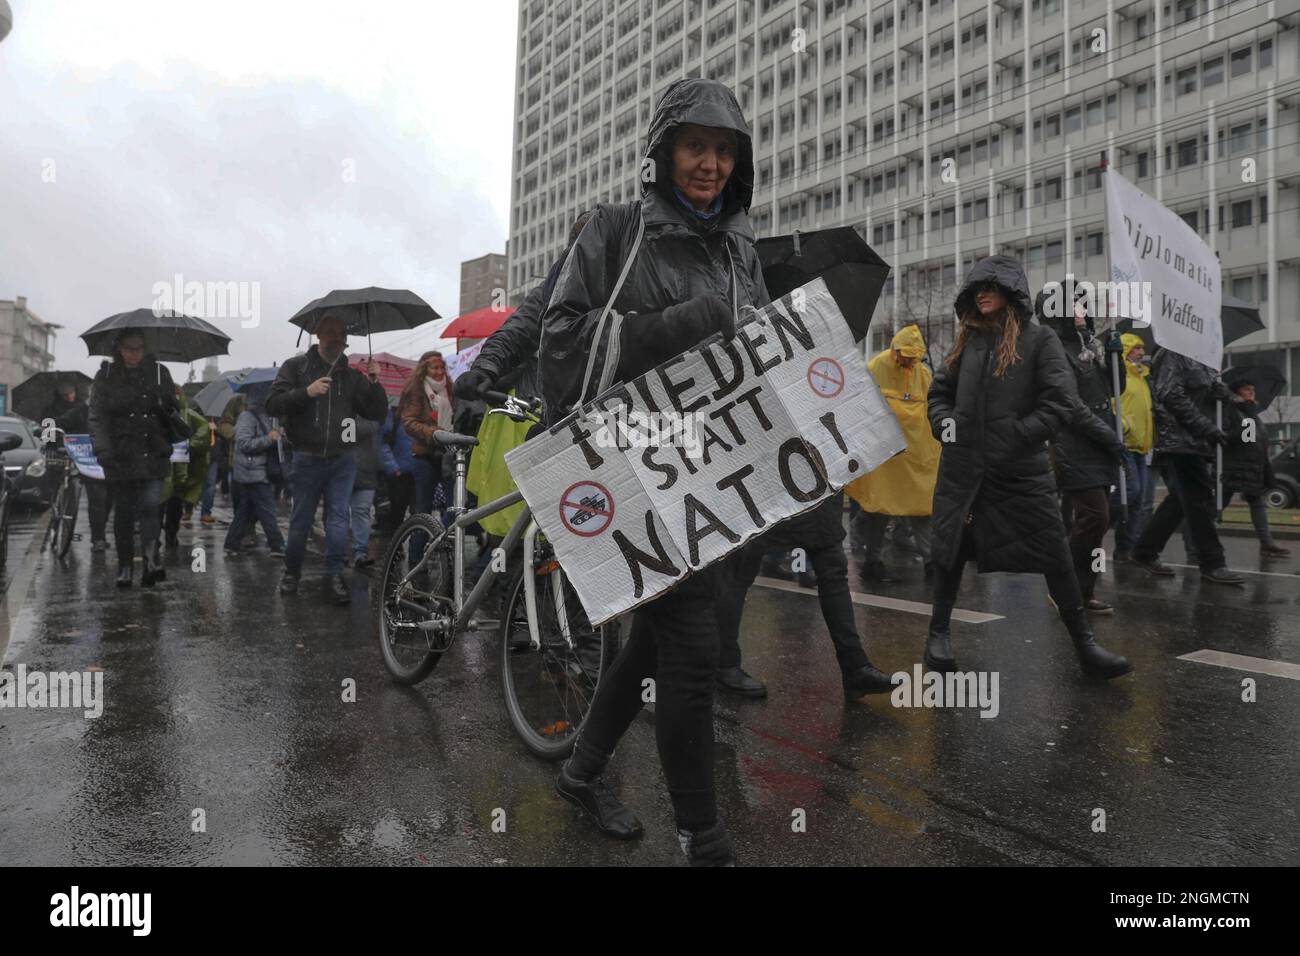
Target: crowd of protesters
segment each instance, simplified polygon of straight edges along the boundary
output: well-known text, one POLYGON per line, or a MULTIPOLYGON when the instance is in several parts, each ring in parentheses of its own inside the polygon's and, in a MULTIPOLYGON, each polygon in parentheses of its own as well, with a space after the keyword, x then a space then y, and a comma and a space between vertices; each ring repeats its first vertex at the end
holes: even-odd
MULTIPOLYGON (((891 690, 890 677, 871 663, 855 620, 844 537, 861 556, 859 578, 870 587, 898 580, 885 558, 886 538, 917 553, 933 597, 923 661, 933 671, 955 670, 952 611, 967 561, 980 571, 1041 574, 1086 675, 1111 680, 1132 670, 1128 659, 1097 644, 1089 616, 1116 612, 1097 587, 1105 534, 1115 531, 1115 560, 1167 577, 1160 553, 1181 525, 1204 582, 1235 585, 1215 525, 1214 451, 1226 448, 1225 501, 1238 494, 1248 503, 1264 557, 1287 556, 1270 535, 1263 494, 1273 482, 1252 382, 1228 391, 1209 368, 1165 349, 1148 365, 1140 337, 1098 332, 1087 296, 1053 309, 1047 295, 1032 296, 1024 268, 1012 257, 994 256, 976 262, 955 299, 956 335, 951 351, 933 363, 917 326, 903 326, 866 366, 902 427, 907 450, 808 512, 787 521, 634 611, 628 640, 601 680, 556 789, 613 838, 634 839, 644 827, 604 781, 604 772, 622 736, 643 706, 643 680, 656 679, 656 738, 682 847, 693 865, 728 865, 735 856, 713 792, 714 690, 762 698, 767 686, 742 668, 740 636, 747 592, 762 570, 794 577, 816 590, 848 701, 891 690), (1153 511, 1156 470, 1169 491, 1153 511), (1227 399, 1224 425, 1216 425, 1214 404, 1227 399)), ((335 314, 320 319, 316 345, 283 363, 273 384, 217 421, 194 411, 134 330, 122 332, 93 384, 89 409, 64 388, 50 407, 63 428, 89 430, 105 479, 87 482, 93 551, 105 549, 107 516, 113 510, 119 586, 131 586, 137 552, 145 587, 166 576, 159 554, 197 510, 209 526, 218 487, 228 490, 234 508, 224 547, 233 558, 257 524, 284 567, 277 590, 287 598, 299 592, 310 529, 323 507, 325 599, 340 605, 351 601, 345 567, 368 568, 377 496, 387 500, 386 532, 395 531, 408 513, 437 513, 451 505, 451 487, 434 433, 473 430, 480 440, 467 475, 469 490, 493 499, 514 487, 501 456, 524 439, 524 430, 502 415, 476 420, 471 405, 488 388, 541 396, 550 423, 615 381, 631 379, 716 333, 727 337, 769 298, 748 213, 755 178, 748 125, 732 92, 713 80, 687 79, 671 84, 650 120, 647 155, 654 166, 638 201, 598 207, 575 222, 565 253, 456 382, 439 352, 423 353, 401 391, 390 400, 372 360, 364 373, 347 364, 346 324, 335 314), (609 310, 625 315, 614 344, 600 337, 609 310), (276 516, 282 495, 291 503, 286 537, 276 516), (176 441, 188 441, 189 462, 171 463, 176 441)), ((488 547, 515 519, 511 509, 483 529, 488 547)))

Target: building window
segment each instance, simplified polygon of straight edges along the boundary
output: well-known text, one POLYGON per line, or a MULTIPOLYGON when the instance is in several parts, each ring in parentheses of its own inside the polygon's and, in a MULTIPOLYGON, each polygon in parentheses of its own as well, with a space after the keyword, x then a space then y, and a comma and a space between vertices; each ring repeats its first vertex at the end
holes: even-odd
POLYGON ((1206 61, 1203 65, 1202 72, 1202 85, 1206 88, 1222 83, 1224 78, 1223 59, 1221 56, 1206 61))
POLYGON ((1136 108, 1144 108, 1150 106, 1150 100, 1149 83, 1143 82, 1136 85, 1135 90, 1135 104, 1136 108))
POLYGON ((1232 217, 1232 227, 1235 228, 1247 227, 1252 225, 1252 202, 1248 200, 1232 203, 1231 209, 1232 217))
POLYGON ((1231 77, 1236 77, 1251 72, 1252 50, 1250 46, 1231 52, 1230 61, 1230 73, 1231 77))
MULTIPOLYGON (((1067 133, 1078 131, 1082 129, 1082 120, 1081 109, 1077 106, 1066 109, 1065 118, 1065 129, 1067 133)), ((1091 114, 1091 104, 1088 112, 1091 114)))
POLYGON ((1270 39, 1266 39, 1259 42, 1259 49, 1258 66, 1260 70, 1267 69, 1273 65, 1273 41, 1270 39))
POLYGON ((1197 142, 1195 138, 1184 140, 1179 142, 1177 146, 1178 166, 1180 169, 1188 166, 1195 165, 1197 161, 1197 142))
POLYGON ((1196 67, 1190 67, 1177 71, 1176 79, 1177 91, 1180 95, 1190 94, 1196 92, 1197 86, 1197 71, 1196 67))
POLYGON ((1254 302, 1254 276, 1246 276, 1232 279, 1231 292, 1233 296, 1248 302, 1254 302))
POLYGON ((1143 178, 1149 177, 1149 153, 1144 151, 1137 154, 1137 178, 1143 178))

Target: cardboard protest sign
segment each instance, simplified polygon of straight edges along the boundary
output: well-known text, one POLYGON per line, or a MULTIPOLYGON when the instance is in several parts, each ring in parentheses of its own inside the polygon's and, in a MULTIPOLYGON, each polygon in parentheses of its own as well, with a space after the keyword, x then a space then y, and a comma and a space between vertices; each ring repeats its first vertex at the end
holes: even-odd
POLYGON ((906 448, 906 439, 855 347, 851 331, 822 281, 814 280, 761 310, 727 342, 716 336, 630 382, 618 384, 549 430, 508 453, 505 461, 593 622, 600 623, 652 598, 696 570, 716 562, 774 524, 809 509, 906 448))
POLYGON ((75 463, 78 471, 81 476, 92 479, 103 480, 105 476, 102 465, 98 463, 92 444, 90 436, 82 434, 64 434, 64 446, 75 463))

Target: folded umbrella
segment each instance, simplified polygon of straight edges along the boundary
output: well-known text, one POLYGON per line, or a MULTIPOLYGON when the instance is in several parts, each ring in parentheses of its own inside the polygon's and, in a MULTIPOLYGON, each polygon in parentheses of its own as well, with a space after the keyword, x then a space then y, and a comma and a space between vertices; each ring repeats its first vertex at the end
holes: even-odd
POLYGON ((408 290, 393 290, 374 287, 351 290, 335 290, 303 307, 289 321, 313 335, 321 319, 330 314, 338 316, 346 322, 348 335, 369 335, 373 333, 406 330, 440 318, 439 314, 419 296, 408 290))
POLYGON ((823 279, 858 341, 865 337, 891 267, 870 248, 855 229, 847 226, 758 240, 756 246, 768 292, 774 300, 819 276, 823 279))
POLYGON ((1255 386, 1257 409, 1262 413, 1287 386, 1287 379, 1277 367, 1269 365, 1245 365, 1231 367, 1222 373, 1222 380, 1230 389, 1234 389, 1239 383, 1248 382, 1255 386))

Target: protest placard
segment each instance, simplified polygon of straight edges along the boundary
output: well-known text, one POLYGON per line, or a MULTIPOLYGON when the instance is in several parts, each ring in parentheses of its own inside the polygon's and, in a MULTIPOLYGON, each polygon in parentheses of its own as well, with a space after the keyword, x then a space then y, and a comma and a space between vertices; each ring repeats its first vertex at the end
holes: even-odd
POLYGON ((907 447, 903 433, 871 377, 840 311, 821 280, 814 280, 758 312, 729 342, 715 337, 627 383, 619 383, 549 430, 508 453, 505 461, 593 622, 600 623, 656 596, 692 572, 716 562, 774 524, 809 509, 907 447))
POLYGON ((75 463, 78 471, 81 476, 92 479, 104 480, 105 476, 102 465, 98 463, 89 434, 64 434, 64 446, 75 463))

